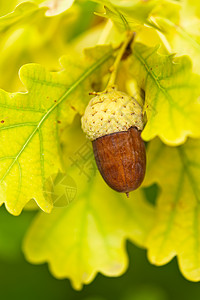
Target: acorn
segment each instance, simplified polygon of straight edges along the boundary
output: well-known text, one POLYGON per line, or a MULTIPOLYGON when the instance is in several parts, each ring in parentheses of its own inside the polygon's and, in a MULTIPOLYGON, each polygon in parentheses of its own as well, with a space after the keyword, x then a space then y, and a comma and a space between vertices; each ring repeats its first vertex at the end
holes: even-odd
POLYGON ((86 135, 92 142, 95 159, 99 170, 106 183, 114 190, 120 192, 128 193, 138 188, 144 179, 146 166, 146 155, 144 142, 141 137, 141 132, 143 128, 143 121, 142 108, 134 98, 121 91, 118 91, 116 86, 112 86, 100 93, 93 93, 97 95, 91 99, 82 118, 82 128, 86 135))

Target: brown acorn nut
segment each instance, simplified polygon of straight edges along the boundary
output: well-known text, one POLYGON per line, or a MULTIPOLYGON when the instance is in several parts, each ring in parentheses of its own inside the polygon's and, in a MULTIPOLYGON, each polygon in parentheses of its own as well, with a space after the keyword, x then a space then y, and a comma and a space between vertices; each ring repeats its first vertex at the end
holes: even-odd
POLYGON ((141 138, 141 131, 134 127, 132 127, 127 131, 114 133, 99 138, 92 142, 93 146, 94 154, 98 168, 102 176, 107 184, 113 189, 119 192, 123 192, 127 193, 136 189, 140 186, 145 176, 146 162, 145 144, 141 138))
POLYGON ((83 117, 82 118, 82 127, 88 138, 92 141, 94 154, 99 171, 107 184, 113 189, 119 192, 123 192, 128 193, 138 188, 144 179, 146 166, 146 159, 145 146, 141 136, 141 131, 143 128, 142 109, 135 99, 124 93, 116 90, 116 87, 111 87, 104 92, 100 93, 90 101, 83 117))

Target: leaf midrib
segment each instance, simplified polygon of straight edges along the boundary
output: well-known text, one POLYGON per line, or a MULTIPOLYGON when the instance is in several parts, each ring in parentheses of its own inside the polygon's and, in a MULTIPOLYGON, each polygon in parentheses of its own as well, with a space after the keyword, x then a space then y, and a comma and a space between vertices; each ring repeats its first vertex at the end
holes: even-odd
MULTIPOLYGON (((179 106, 174 100, 164 87, 159 83, 159 80, 149 66, 145 59, 140 54, 136 49, 135 47, 134 50, 134 54, 135 56, 138 60, 144 67, 146 69, 147 75, 147 76, 149 75, 153 80, 158 88, 159 91, 163 94, 164 94, 165 98, 167 99, 169 104, 178 110, 183 115, 188 119, 189 115, 183 108, 184 107, 179 106)), ((155 103, 154 101, 155 110, 157 105, 157 100, 155 103)))

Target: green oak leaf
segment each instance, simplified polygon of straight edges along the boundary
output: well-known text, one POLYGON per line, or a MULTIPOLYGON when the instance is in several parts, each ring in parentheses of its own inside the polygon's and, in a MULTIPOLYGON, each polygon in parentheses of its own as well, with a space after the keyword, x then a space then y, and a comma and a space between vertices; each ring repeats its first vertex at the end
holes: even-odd
POLYGON ((11 0, 8 2, 9 1, 4 2, 6 1, 1 1, 0 12, 0 16, 1 16, 5 15, 9 13, 14 9, 18 2, 16 1, 18 0, 11 0))
POLYGON ((176 2, 165 0, 159 1, 161 0, 141 1, 140 0, 134 1, 130 0, 126 1, 102 0, 92 0, 98 3, 103 4, 105 8, 105 13, 97 13, 97 15, 111 19, 118 29, 122 31, 131 29, 138 31, 144 24, 156 29, 160 29, 156 24, 156 23, 152 21, 152 17, 157 16, 165 16, 173 19, 171 20, 177 19, 179 13, 179 9, 180 5, 176 2))
POLYGON ((160 28, 164 35, 165 39, 163 41, 168 49, 169 52, 174 52, 180 55, 185 55, 183 54, 189 55, 193 63, 193 68, 194 72, 199 74, 200 72, 200 21, 198 13, 199 11, 199 2, 184 0, 180 2, 181 5, 180 16, 179 20, 174 20, 165 16, 160 15, 155 18, 155 22, 160 28))
POLYGON ((50 72, 41 66, 35 64, 31 64, 23 66, 20 71, 20 77, 29 92, 10 94, 0 89, 0 138, 1 142, 0 153, 0 204, 5 203, 6 207, 11 214, 18 215, 29 200, 34 199, 41 208, 46 212, 50 212, 52 205, 44 196, 43 192, 45 184, 45 180, 62 169, 62 164, 60 160, 60 144, 58 131, 73 120, 74 115, 79 112, 82 113, 89 99, 88 92, 92 90, 91 86, 96 78, 100 83, 103 75, 102 70, 108 70, 112 62, 112 58, 113 50, 109 47, 98 47, 86 51, 92 55, 89 59, 82 60, 75 55, 73 61, 63 57, 61 61, 63 68, 60 72, 50 72))
POLYGON ((156 207, 156 216, 154 226, 149 235, 147 242, 148 255, 149 259, 153 264, 160 265, 166 264, 176 255, 178 259, 180 270, 187 279, 193 281, 200 281, 200 196, 200 186, 199 182, 200 174, 200 158, 199 154, 200 144, 200 140, 189 139, 185 144, 178 147, 166 147, 160 140, 156 139, 149 144, 147 157, 148 161, 147 176, 146 175, 145 185, 150 185, 156 182, 161 188, 156 207))
POLYGON ((37 1, 29 2, 23 1, 18 1, 19 3, 16 7, 12 12, 7 14, 0 17, 0 33, 4 32, 14 26, 18 24, 29 23, 31 17, 33 19, 40 13, 43 15, 50 16, 54 16, 60 14, 65 11, 71 7, 74 1, 74 0, 67 1, 61 0, 50 0, 48 1, 37 1))
POLYGON ((0 33, 3 32, 4 32, 9 29, 13 26, 23 22, 25 22, 31 18, 33 18, 34 15, 41 12, 42 13, 44 14, 47 9, 47 7, 40 7, 36 4, 31 2, 25 2, 18 5, 13 12, 7 14, 1 17, 0 18, 0 33))
POLYGON ((146 112, 147 118, 147 123, 143 131, 142 136, 144 140, 148 141, 157 136, 159 136, 163 142, 169 145, 177 145, 186 141, 187 136, 196 137, 200 137, 200 103, 198 98, 200 95, 199 81, 200 77, 192 72, 192 65, 189 57, 185 56, 177 57, 173 55, 162 55, 157 52, 158 47, 148 47, 142 44, 136 43, 133 49, 133 54, 131 58, 129 70, 132 76, 137 82, 140 88, 145 91, 145 95, 144 112, 146 112))
MULTIPOLYGON (((46 67, 50 70, 59 70, 60 66, 58 60, 63 54, 70 52, 69 47, 74 51, 77 44, 74 40, 74 45, 69 45, 69 41, 86 30, 90 25, 93 18, 93 14, 87 8, 89 4, 84 2, 78 4, 73 6, 63 13, 55 17, 45 17, 44 13, 35 13, 30 22, 30 17, 26 22, 20 23, 16 26, 11 26, 9 30, 1 33, 0 46, 0 87, 5 90, 11 92, 24 91, 24 87, 21 82, 18 76, 18 71, 21 66, 28 63, 38 63, 46 67)), ((94 46, 98 43, 97 42, 92 44, 86 43, 84 44, 84 48, 94 46)), ((81 57, 83 48, 78 49, 81 57)), ((93 2, 91 8, 95 6, 93 2)), ((119 40, 117 46, 120 43, 119 40)))
POLYGON ((66 174, 71 176, 77 184, 77 198, 66 207, 58 208, 54 208, 50 215, 43 213, 39 213, 28 231, 24 241, 23 250, 28 261, 32 263, 41 263, 48 262, 50 270, 55 277, 60 278, 69 278, 76 289, 81 289, 84 284, 89 284, 94 278, 98 271, 108 276, 118 276, 124 272, 127 268, 128 260, 125 248, 125 240, 129 238, 139 245, 144 247, 149 232, 153 224, 154 210, 152 206, 146 202, 142 189, 132 193, 129 198, 110 189, 105 183, 96 169, 94 163, 94 158, 92 153, 91 142, 86 139, 80 128, 80 120, 75 120, 72 126, 63 131, 62 138, 63 159, 66 167, 66 174))
POLYGON ((43 213, 39 213, 28 232, 24 246, 24 253, 28 261, 35 264, 48 262, 50 270, 55 277, 60 278, 69 278, 76 289, 81 289, 83 284, 89 284, 94 278, 99 271, 107 276, 118 276, 124 273, 127 268, 127 256, 125 250, 125 238, 130 238, 142 247, 146 238, 146 233, 151 228, 153 219, 152 214, 152 210, 145 203, 141 192, 136 192, 128 199, 119 195, 114 194, 112 191, 105 188, 105 184, 100 178, 96 178, 91 185, 87 183, 87 187, 79 192, 76 200, 69 204, 67 208, 58 208, 53 210, 50 215, 43 213))

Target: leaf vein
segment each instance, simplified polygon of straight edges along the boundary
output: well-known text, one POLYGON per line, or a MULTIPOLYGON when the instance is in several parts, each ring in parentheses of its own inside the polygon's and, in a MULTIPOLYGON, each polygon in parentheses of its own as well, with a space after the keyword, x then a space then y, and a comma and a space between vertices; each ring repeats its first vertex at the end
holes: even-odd
MULTIPOLYGON (((159 79, 157 77, 151 69, 143 57, 142 58, 140 54, 136 49, 134 50, 135 56, 144 67, 157 86, 160 91, 165 97, 171 105, 172 105, 179 111, 187 118, 189 117, 188 113, 186 113, 184 109, 178 105, 164 87, 159 83, 159 79)), ((157 101, 156 102, 154 106, 156 107, 157 101)))

